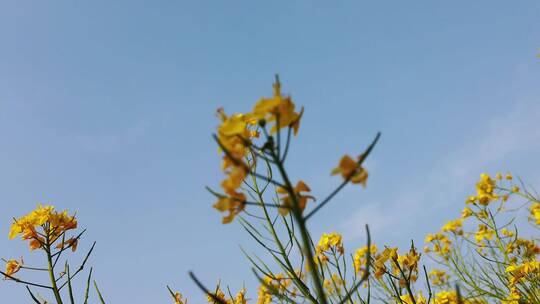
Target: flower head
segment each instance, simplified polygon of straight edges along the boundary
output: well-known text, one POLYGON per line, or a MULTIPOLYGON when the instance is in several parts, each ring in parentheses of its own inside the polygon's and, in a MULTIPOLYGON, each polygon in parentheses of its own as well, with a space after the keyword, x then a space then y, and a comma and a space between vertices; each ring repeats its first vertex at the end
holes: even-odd
POLYGON ((253 117, 259 120, 264 120, 267 122, 275 122, 270 131, 270 132, 274 133, 285 127, 291 127, 296 135, 299 129, 300 119, 302 115, 302 110, 299 112, 295 112, 295 106, 290 96, 283 96, 281 93, 281 84, 278 77, 276 75, 276 80, 274 84, 273 83, 274 95, 272 98, 262 98, 255 106, 252 113, 253 117))
MULTIPOLYGON (((304 181, 300 180, 293 189, 297 200, 298 206, 302 212, 304 210, 309 199, 316 200, 313 196, 303 194, 303 192, 310 192, 311 190, 307 184, 304 181)), ((285 215, 293 208, 293 199, 291 198, 287 189, 278 186, 277 191, 280 195, 282 195, 281 199, 283 204, 279 210, 280 214, 285 215)))
POLYGON ((316 251, 319 258, 322 262, 328 261, 326 256, 325 253, 333 250, 343 256, 344 251, 341 234, 333 232, 331 233, 323 233, 316 247, 316 251))
POLYGON ((242 193, 236 192, 231 192, 229 196, 220 196, 217 202, 212 206, 216 209, 221 212, 228 212, 228 215, 223 217, 222 222, 224 224, 230 223, 235 217, 237 215, 245 209, 246 196, 242 193))
POLYGON ((69 215, 67 211, 59 212, 55 211, 53 206, 46 206, 38 205, 37 208, 28 214, 14 221, 11 226, 9 234, 9 238, 12 239, 19 235, 21 235, 22 240, 30 240, 30 249, 34 250, 42 247, 44 243, 48 242, 50 244, 54 243, 62 235, 67 231, 77 228, 77 220, 74 215, 69 215), (42 232, 38 232, 38 228, 42 230, 42 232))
POLYGON ((360 272, 361 271, 363 266, 367 265, 368 260, 367 262, 366 256, 367 258, 368 249, 369 249, 369 253, 371 257, 375 256, 377 253, 378 248, 375 244, 371 244, 369 248, 367 246, 362 247, 356 250, 355 255, 354 253, 353 261, 356 272, 360 272))
POLYGON ((338 166, 332 170, 332 175, 341 174, 344 179, 349 179, 354 184, 361 184, 365 187, 367 182, 368 174, 366 170, 362 167, 360 165, 357 161, 353 160, 350 156, 346 155, 341 158, 338 166))
POLYGON ((14 259, 9 259, 11 260, 6 261, 6 268, 5 273, 7 276, 11 276, 16 273, 20 270, 23 264, 23 263, 22 259, 20 262, 14 259))

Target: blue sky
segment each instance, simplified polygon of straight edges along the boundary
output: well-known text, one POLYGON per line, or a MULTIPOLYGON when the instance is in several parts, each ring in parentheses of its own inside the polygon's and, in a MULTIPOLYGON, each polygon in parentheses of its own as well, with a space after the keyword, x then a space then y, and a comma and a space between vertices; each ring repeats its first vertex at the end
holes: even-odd
MULTIPOLYGON (((209 286, 220 278, 233 289, 254 285, 254 278, 238 246, 255 247, 238 224, 220 225, 220 214, 211 209, 214 198, 204 190, 204 185, 218 185, 222 176, 216 148, 210 136, 218 122, 214 114, 221 105, 229 112, 249 111, 257 98, 270 95, 274 73, 280 73, 284 90, 306 109, 299 135, 292 147, 289 166, 294 178, 305 180, 320 198, 340 181, 328 175, 343 153, 358 154, 379 130, 384 135, 366 165, 371 175, 367 189, 349 188, 310 222, 315 235, 332 230, 344 232, 348 249, 364 243, 363 224, 371 224, 374 242, 405 246, 411 238, 420 243, 426 233, 437 230, 444 221, 457 215, 481 172, 511 171, 540 188, 539 160, 540 146, 540 58, 540 3, 536 1, 455 1, 451 3, 435 1, 271 1, 92 1, 3 1, 0 5, 0 224, 0 256, 40 260, 21 242, 6 239, 11 217, 23 215, 41 202, 77 212, 81 226, 88 229, 81 252, 95 239, 98 245, 90 262, 110 303, 168 303, 165 284, 171 284, 197 302, 202 297, 186 274, 193 269, 209 286)), ((4 302, 16 303, 27 301, 24 287, 0 281, 0 293, 4 302)))

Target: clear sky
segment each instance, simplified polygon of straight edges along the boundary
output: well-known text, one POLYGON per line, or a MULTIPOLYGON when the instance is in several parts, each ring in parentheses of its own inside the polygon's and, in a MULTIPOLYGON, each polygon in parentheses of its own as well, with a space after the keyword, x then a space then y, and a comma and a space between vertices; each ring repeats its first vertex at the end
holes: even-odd
MULTIPOLYGON (((345 234, 345 246, 351 250, 365 242, 362 225, 370 223, 375 243, 405 245, 413 238, 419 244, 426 233, 437 230, 444 221, 458 215, 480 172, 512 171, 540 189, 540 57, 540 2, 534 1, 169 1, 2 1, 0 5, 0 237, 0 258, 23 257, 30 262, 37 259, 20 240, 7 240, 10 220, 33 209, 38 202, 77 212, 80 226, 88 229, 74 263, 95 239, 98 245, 89 263, 95 267, 95 274, 109 303, 170 303, 165 287, 168 283, 191 297, 194 304, 203 298, 186 274, 192 269, 210 286, 219 279, 236 291, 241 285, 254 286, 254 277, 238 246, 255 247, 237 222, 223 227, 220 214, 210 208, 215 199, 203 189, 205 185, 218 186, 221 178, 220 160, 210 135, 218 123, 214 113, 221 105, 229 112, 249 111, 258 98, 270 95, 274 73, 280 73, 284 92, 291 93, 296 104, 306 106, 300 132, 291 149, 290 168, 295 179, 304 179, 320 198, 340 181, 328 175, 343 153, 358 154, 379 130, 384 135, 366 165, 371 175, 366 189, 350 187, 310 222, 316 238, 323 231, 339 231, 345 234)), ((0 281, 1 303, 29 303, 24 287, 0 281)))

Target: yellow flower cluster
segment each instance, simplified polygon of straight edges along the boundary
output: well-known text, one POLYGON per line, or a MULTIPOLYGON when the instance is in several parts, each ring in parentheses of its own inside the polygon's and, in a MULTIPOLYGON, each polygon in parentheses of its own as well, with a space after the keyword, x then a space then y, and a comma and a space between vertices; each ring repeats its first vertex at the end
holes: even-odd
POLYGON ((249 116, 242 114, 236 114, 228 117, 223 110, 219 108, 218 113, 221 118, 222 124, 218 128, 217 136, 222 149, 226 151, 224 154, 222 168, 228 176, 221 184, 226 196, 220 196, 213 207, 222 212, 229 212, 229 214, 223 218, 223 223, 228 223, 232 221, 237 214, 244 210, 246 198, 244 194, 237 191, 247 175, 249 169, 244 160, 248 150, 246 142, 255 134, 248 128, 255 123, 249 116))
MULTIPOLYGON (((481 206, 488 206, 492 202, 500 199, 504 201, 508 200, 509 194, 501 195, 494 192, 498 188, 497 181, 504 180, 501 173, 496 173, 495 179, 491 178, 489 174, 485 173, 482 173, 479 180, 476 185, 476 192, 477 192, 475 196, 469 196, 467 200, 466 199, 467 204, 477 204, 481 206)), ((516 193, 520 191, 519 187, 515 186, 511 186, 510 192, 516 193)), ((510 174, 506 174, 504 179, 508 181, 512 181, 514 177, 510 174)))
MULTIPOLYGON (((42 247, 45 243, 52 244, 62 236, 66 231, 77 228, 77 221, 74 215, 70 216, 67 211, 59 212, 54 211, 54 207, 38 205, 38 207, 27 215, 15 220, 12 224, 9 233, 9 238, 13 239, 20 234, 23 240, 30 240, 30 249, 34 250, 42 247), (38 231, 41 227, 42 232, 38 231)), ((71 239, 66 242, 76 243, 76 241, 71 239)))
POLYGON ((342 242, 342 235, 334 232, 332 233, 323 233, 316 247, 317 256, 322 263, 324 263, 328 261, 327 253, 330 252, 334 254, 338 253, 339 255, 343 255, 344 249, 342 242))
POLYGON ((428 253, 432 252, 441 257, 445 259, 445 260, 449 258, 450 251, 452 242, 447 236, 442 233, 437 233, 433 234, 428 234, 425 239, 425 243, 429 243, 432 247, 430 247, 427 244, 424 248, 424 253, 428 253))
POLYGON ((397 259, 392 264, 394 274, 401 277, 399 281, 400 286, 404 287, 407 283, 416 282, 418 275, 418 263, 420 259, 420 254, 415 250, 417 248, 411 247, 408 253, 404 255, 398 255, 397 259))
POLYGON ((295 106, 290 96, 282 96, 281 91, 281 86, 278 78, 274 84, 274 96, 270 98, 262 98, 255 106, 252 112, 235 114, 230 116, 226 115, 223 109, 218 109, 218 116, 222 119, 217 131, 217 136, 223 155, 222 170, 227 174, 227 178, 220 183, 226 195, 219 197, 213 207, 221 212, 229 212, 222 220, 223 223, 229 223, 241 212, 245 209, 246 196, 238 190, 254 165, 256 158, 252 155, 251 161, 247 160, 253 139, 259 137, 258 125, 265 125, 269 123, 274 123, 271 129, 271 133, 285 127, 290 127, 297 133, 302 113, 295 112, 295 106))
POLYGON ((478 229, 475 234, 475 239, 478 245, 482 246, 481 247, 485 246, 484 240, 492 240, 495 233, 495 231, 484 224, 478 224, 478 229))
MULTIPOLYGON (((356 250, 356 251, 353 258, 353 262, 355 270, 358 273, 362 272, 366 268, 364 268, 367 264, 368 260, 367 262, 366 256, 367 257, 368 248, 369 247, 365 246, 356 250)), ((369 248, 369 253, 371 257, 375 256, 377 253, 378 249, 376 245, 375 244, 371 244, 369 248)))
POLYGON ((373 263, 374 271, 374 275, 377 279, 381 279, 382 277, 387 271, 385 264, 388 260, 393 261, 398 258, 397 250, 397 246, 393 248, 387 247, 379 254, 375 256, 373 263))
POLYGON ((477 195, 475 196, 469 197, 468 202, 471 203, 477 202, 478 204, 486 206, 492 201, 496 200, 500 197, 494 193, 494 191, 496 184, 494 180, 486 173, 482 173, 480 177, 480 181, 476 185, 477 195))
POLYGON ((414 298, 414 299, 408 294, 401 295, 400 298, 401 302, 399 303, 408 304, 425 304, 427 303, 426 299, 420 291, 414 298))
POLYGON ((514 285, 521 281, 524 277, 528 276, 532 276, 536 279, 540 278, 540 264, 536 259, 531 261, 527 261, 518 265, 511 265, 506 268, 506 272, 512 274, 509 283, 510 285, 514 285))
MULTIPOLYGON (((515 185, 506 186, 502 184, 502 180, 512 181, 513 177, 509 174, 503 177, 502 173, 497 173, 493 179, 488 174, 482 173, 476 187, 476 196, 469 197, 467 204, 473 205, 464 208, 459 219, 450 221, 441 228, 441 232, 434 234, 429 234, 426 238, 426 243, 430 243, 433 247, 425 246, 425 252, 433 252, 444 259, 442 263, 451 268, 456 259, 461 259, 461 248, 452 248, 452 242, 449 237, 452 233, 456 239, 465 238, 469 244, 475 244, 478 252, 484 257, 488 254, 492 260, 506 266, 507 285, 508 291, 507 297, 500 303, 511 304, 525 303, 523 297, 530 299, 531 293, 538 292, 531 286, 540 279, 539 263, 537 257, 540 253, 540 249, 537 245, 535 239, 525 239, 517 237, 517 233, 506 228, 514 219, 501 227, 496 224, 495 216, 500 212, 505 211, 504 205, 511 195, 522 191, 515 185), (463 220, 473 216, 479 221, 476 231, 468 232, 463 232, 463 220), (500 206, 496 208, 497 213, 492 213, 490 204, 496 200, 501 200, 500 206), (452 253, 452 263, 448 261, 452 253), (471 236, 472 240, 467 239, 471 236), (523 294, 524 291, 529 294, 523 294)), ((533 203, 529 206, 529 221, 535 224, 540 216, 540 206, 538 200, 524 192, 518 194, 533 203)), ((437 286, 447 284, 449 278, 445 271, 439 270, 433 270, 429 275, 432 285, 437 286)), ((457 298, 454 292, 443 291, 434 297, 434 303, 456 303, 457 298)), ((482 303, 480 300, 464 300, 464 303, 482 303)), ((505 278, 505 273, 496 275, 500 278, 505 278)))
POLYGON ((475 299, 465 299, 463 298, 459 299, 457 294, 456 291, 440 291, 434 295, 433 302, 435 304, 460 304, 458 303, 467 304, 487 304, 487 302, 482 301, 475 299))
POLYGON ((437 269, 433 269, 429 274, 429 278, 432 285, 437 286, 441 285, 446 284, 449 278, 449 275, 443 270, 437 269))

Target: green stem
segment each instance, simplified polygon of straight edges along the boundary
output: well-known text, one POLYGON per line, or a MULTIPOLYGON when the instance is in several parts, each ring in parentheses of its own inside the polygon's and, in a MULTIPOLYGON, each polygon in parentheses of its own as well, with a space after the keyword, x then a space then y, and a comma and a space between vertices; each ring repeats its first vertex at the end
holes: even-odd
POLYGON ((51 252, 51 246, 49 234, 47 233, 46 237, 45 248, 44 247, 47 256, 48 268, 50 279, 52 286, 52 288, 57 304, 63 304, 63 302, 58 288, 56 282, 56 278, 55 278, 53 262, 51 252))
POLYGON ((307 230, 306 223, 299 206, 297 196, 285 170, 279 158, 276 154, 274 150, 272 150, 272 156, 285 183, 286 189, 290 198, 292 199, 293 205, 292 212, 296 222, 297 222, 301 234, 304 250, 310 270, 320 303, 323 304, 327 304, 327 300, 324 291, 323 285, 318 274, 310 241, 309 234, 307 230))
POLYGON ((265 204, 264 199, 260 190, 255 176, 253 176, 253 181, 256 192, 262 208, 270 231, 274 240, 278 246, 281 255, 288 269, 289 274, 294 278, 295 283, 302 293, 312 301, 316 303, 316 299, 310 294, 310 292, 308 288, 296 274, 294 268, 291 263, 289 259, 283 244, 278 236, 271 219, 265 204))

